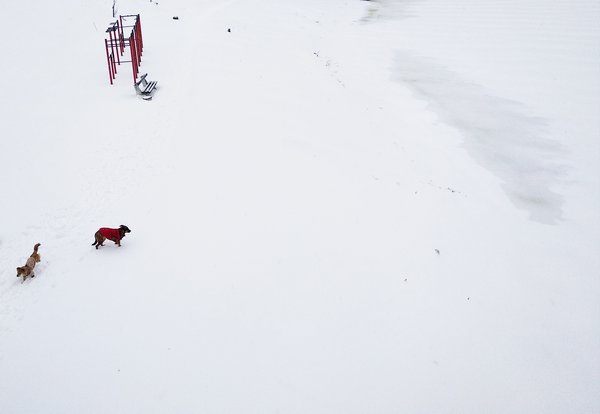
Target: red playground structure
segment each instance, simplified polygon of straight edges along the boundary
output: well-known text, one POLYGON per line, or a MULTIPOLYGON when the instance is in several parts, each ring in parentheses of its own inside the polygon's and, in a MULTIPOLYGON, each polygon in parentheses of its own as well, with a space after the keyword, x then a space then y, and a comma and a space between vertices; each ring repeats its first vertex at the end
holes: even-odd
POLYGON ((117 73, 117 65, 124 63, 132 63, 133 80, 135 85, 136 83, 141 63, 141 59, 143 48, 143 42, 140 15, 136 15, 125 15, 119 16, 119 19, 109 24, 109 26, 106 30, 107 36, 105 39, 105 45, 110 84, 112 85, 117 73), (130 49, 131 60, 121 60, 126 48, 130 49), (124 29, 132 28, 128 38, 124 38, 124 29))

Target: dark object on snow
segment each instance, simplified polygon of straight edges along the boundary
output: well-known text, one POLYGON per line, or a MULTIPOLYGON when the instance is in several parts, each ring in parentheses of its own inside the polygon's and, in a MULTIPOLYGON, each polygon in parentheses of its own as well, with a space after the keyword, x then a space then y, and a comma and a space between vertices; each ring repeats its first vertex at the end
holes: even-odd
POLYGON ((152 81, 148 82, 146 79, 147 73, 141 76, 139 80, 134 83, 134 87, 136 91, 136 94, 141 95, 143 99, 148 100, 152 99, 152 94, 155 89, 157 85, 157 81, 152 81))
POLYGON ((173 16, 173 20, 179 20, 179 17, 177 16, 173 16))
POLYGON ((92 245, 97 249, 101 246, 103 246, 104 240, 108 239, 114 242, 117 246, 121 247, 121 240, 126 234, 132 232, 128 227, 124 225, 120 225, 119 229, 107 228, 101 228, 94 234, 95 241, 92 245))
POLYGON ((228 30, 229 34, 231 31, 231 29, 229 27, 228 30))
POLYGON ((17 273, 16 277, 22 277, 22 283, 26 280, 27 276, 32 278, 36 275, 33 273, 36 263, 40 262, 41 258, 38 252, 38 248, 42 244, 38 243, 34 245, 33 252, 27 260, 25 265, 20 267, 16 267, 17 273))
POLYGON ((439 255, 440 255, 440 251, 437 249, 435 249, 435 252, 439 255))

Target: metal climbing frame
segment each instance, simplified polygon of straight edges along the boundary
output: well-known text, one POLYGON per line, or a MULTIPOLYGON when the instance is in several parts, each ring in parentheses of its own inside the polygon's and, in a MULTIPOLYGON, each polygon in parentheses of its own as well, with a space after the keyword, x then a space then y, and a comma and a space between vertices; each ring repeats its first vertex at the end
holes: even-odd
POLYGON ((124 63, 132 63, 133 82, 136 82, 140 67, 143 48, 143 42, 140 15, 136 15, 121 15, 115 22, 111 22, 106 30, 107 35, 105 39, 105 45, 110 84, 112 85, 117 73, 117 65, 124 63), (121 60, 126 48, 130 49, 131 60, 121 60), (124 35, 124 29, 132 28, 127 40, 124 35))

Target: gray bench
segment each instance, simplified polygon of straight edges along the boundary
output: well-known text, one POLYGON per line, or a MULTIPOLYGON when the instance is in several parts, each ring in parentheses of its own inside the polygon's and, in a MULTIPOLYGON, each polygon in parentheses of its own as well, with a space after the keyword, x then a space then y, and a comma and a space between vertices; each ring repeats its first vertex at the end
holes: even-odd
POLYGON ((138 95, 142 95, 142 97, 146 97, 151 95, 155 89, 157 85, 157 81, 146 81, 147 73, 141 76, 138 81, 135 82, 134 87, 138 95))

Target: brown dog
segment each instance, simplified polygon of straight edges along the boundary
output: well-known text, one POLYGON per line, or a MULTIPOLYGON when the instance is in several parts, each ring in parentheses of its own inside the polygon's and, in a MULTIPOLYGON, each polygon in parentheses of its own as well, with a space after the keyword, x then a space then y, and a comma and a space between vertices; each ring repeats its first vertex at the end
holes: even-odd
POLYGON ((17 267, 17 277, 23 277, 22 284, 27 277, 35 277, 33 270, 36 264, 41 261, 41 257, 38 253, 38 249, 41 243, 35 244, 33 252, 27 260, 25 266, 17 267))
POLYGON ((114 242, 120 247, 121 246, 120 241, 124 237, 126 233, 130 233, 131 231, 127 226, 121 225, 118 229, 108 228, 100 228, 95 234, 95 242, 91 245, 97 248, 103 246, 104 240, 108 239, 114 242))

